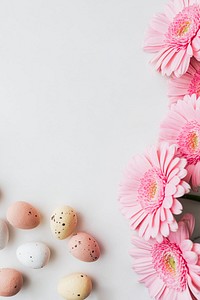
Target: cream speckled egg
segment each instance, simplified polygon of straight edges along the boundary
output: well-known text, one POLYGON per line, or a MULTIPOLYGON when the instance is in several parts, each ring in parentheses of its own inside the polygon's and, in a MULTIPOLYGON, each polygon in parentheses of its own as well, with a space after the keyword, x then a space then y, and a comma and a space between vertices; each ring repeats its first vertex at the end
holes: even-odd
POLYGON ((73 273, 61 279, 58 284, 58 294, 67 300, 83 300, 87 298, 91 292, 92 288, 92 282, 90 278, 86 275, 82 273, 73 273))
POLYGON ((0 296, 8 297, 9 296, 13 296, 17 294, 21 289, 23 284, 23 279, 22 274, 18 271, 14 269, 6 268, 1 268, 0 271, 0 296))
POLYGON ((9 232, 7 224, 4 220, 0 219, 0 250, 6 247, 7 244, 9 239, 9 232))
POLYGON ((44 267, 48 262, 50 258, 50 250, 44 243, 38 242, 29 242, 24 244, 23 244, 17 248, 16 254, 19 261, 24 265, 31 268, 35 269, 39 269, 44 267))
POLYGON ((14 203, 8 208, 7 215, 7 219, 8 221, 13 227, 21 229, 30 229, 34 228, 39 225, 40 221, 40 215, 36 208, 34 207, 29 203, 22 201, 18 201, 14 203))
POLYGON ((72 207, 68 206, 63 206, 56 208, 53 212, 51 216, 50 223, 51 230, 54 237, 61 240, 66 238, 73 233, 74 230, 77 224, 77 216, 75 211, 72 207))
POLYGON ((78 259, 82 261, 88 262, 92 262, 97 260, 100 256, 100 249, 98 244, 96 240, 90 234, 83 232, 78 232, 70 238, 68 245, 69 250, 72 255, 78 259))

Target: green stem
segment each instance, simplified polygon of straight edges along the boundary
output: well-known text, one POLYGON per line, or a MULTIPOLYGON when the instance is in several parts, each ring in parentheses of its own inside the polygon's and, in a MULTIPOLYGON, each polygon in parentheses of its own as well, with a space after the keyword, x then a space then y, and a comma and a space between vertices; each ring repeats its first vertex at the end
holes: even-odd
POLYGON ((200 202, 200 196, 196 195, 189 194, 186 194, 180 198, 186 199, 190 199, 197 202, 200 202))

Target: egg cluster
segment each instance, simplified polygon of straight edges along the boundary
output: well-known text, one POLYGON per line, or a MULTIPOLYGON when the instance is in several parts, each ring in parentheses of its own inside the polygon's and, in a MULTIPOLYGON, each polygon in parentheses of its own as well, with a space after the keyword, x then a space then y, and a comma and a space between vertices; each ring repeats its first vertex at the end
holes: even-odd
MULTIPOLYGON (((61 240, 69 238, 68 247, 70 253, 76 258, 85 262, 95 262, 100 256, 100 249, 97 241, 90 234, 83 232, 74 232, 77 225, 77 215, 75 211, 72 207, 64 205, 55 209, 50 218, 50 226, 52 234, 56 239, 61 240)), ((89 276, 85 274, 76 272, 64 277, 58 283, 57 291, 60 296, 67 300, 84 300, 90 295, 92 288, 92 282, 89 276)), ((29 230, 39 226, 41 218, 39 211, 29 203, 23 201, 19 201, 14 203, 8 208, 7 215, 7 221, 15 228, 29 230)), ((47 265, 50 259, 50 250, 47 245, 41 242, 28 242, 19 246, 16 251, 16 256, 20 263, 27 267, 34 269, 40 269, 47 265)), ((0 296, 4 296, 7 297, 16 295, 21 289, 23 285, 23 275, 17 270, 9 268, 0 268, 0 296)), ((6 221, 0 219, 0 249, 5 248, 9 240, 9 231, 6 221)))

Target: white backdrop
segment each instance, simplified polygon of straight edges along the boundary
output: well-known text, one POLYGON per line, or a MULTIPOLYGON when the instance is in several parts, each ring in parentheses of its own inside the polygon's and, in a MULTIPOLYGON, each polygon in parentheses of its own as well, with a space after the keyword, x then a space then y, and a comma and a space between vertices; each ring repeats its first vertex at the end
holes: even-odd
POLYGON ((22 0, 14 1, 0 0, 0 186, 2 190, 2 198, 0 202, 0 217, 5 218, 7 208, 13 201, 22 200, 30 202, 41 210, 43 217, 41 225, 34 230, 24 231, 10 229, 11 237, 8 246, 0 252, 0 266, 17 268, 23 272, 25 279, 24 289, 14 298, 18 300, 55 300, 60 299, 56 291, 56 286, 60 277, 76 271, 85 272, 93 278, 94 288, 88 300, 149 300, 148 291, 137 282, 137 277, 131 269, 131 260, 129 256, 131 233, 127 221, 120 214, 118 204, 118 187, 125 167, 132 155, 142 151, 156 140, 160 122, 168 107, 166 80, 156 73, 148 63, 151 56, 143 52, 142 47, 145 30, 150 19, 156 11, 162 10, 164 3, 158 0, 148 1, 122 0, 22 0), (61 204, 69 204, 77 210, 79 218, 78 230, 86 231, 94 235, 99 242, 102 250, 101 258, 95 263, 86 263, 76 260, 67 252, 67 240, 61 241, 54 240, 49 229, 49 217, 52 210, 61 204), (52 258, 48 266, 41 270, 30 270, 20 265, 15 256, 17 246, 27 241, 44 241, 52 249, 52 258))

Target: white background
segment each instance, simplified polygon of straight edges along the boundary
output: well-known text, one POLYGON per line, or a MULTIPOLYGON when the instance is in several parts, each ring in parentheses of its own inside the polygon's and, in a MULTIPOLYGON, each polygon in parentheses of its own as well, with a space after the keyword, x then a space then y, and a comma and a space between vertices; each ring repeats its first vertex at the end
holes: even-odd
POLYGON ((148 1, 122 0, 23 0, 14 1, 0 0, 0 184, 2 191, 2 198, 0 202, 0 217, 5 219, 7 207, 14 201, 21 200, 30 202, 40 210, 43 216, 41 225, 36 229, 27 231, 15 230, 10 227, 11 236, 9 244, 0 254, 0 266, 17 268, 23 272, 25 280, 24 288, 14 299, 19 300, 53 300, 62 299, 57 295, 56 288, 58 279, 73 272, 85 272, 90 275, 94 283, 94 288, 87 300, 116 300, 149 299, 148 293, 144 286, 137 283, 137 277, 131 268, 131 258, 129 257, 131 233, 127 222, 119 211, 118 198, 119 184, 126 164, 134 154, 144 151, 146 147, 155 142, 160 122, 168 108, 167 81, 157 74, 148 63, 151 56, 143 52, 142 47, 144 33, 151 18, 156 11, 162 11, 164 3, 158 0, 148 1), (72 205, 77 211, 79 219, 78 230, 89 232, 99 241, 102 251, 101 259, 93 263, 85 263, 77 260, 68 253, 67 240, 57 241, 52 237, 49 226, 49 217, 52 210, 62 204, 72 205), (33 270, 23 267, 17 260, 15 254, 17 246, 27 241, 44 241, 52 249, 52 260, 43 270, 33 270))

